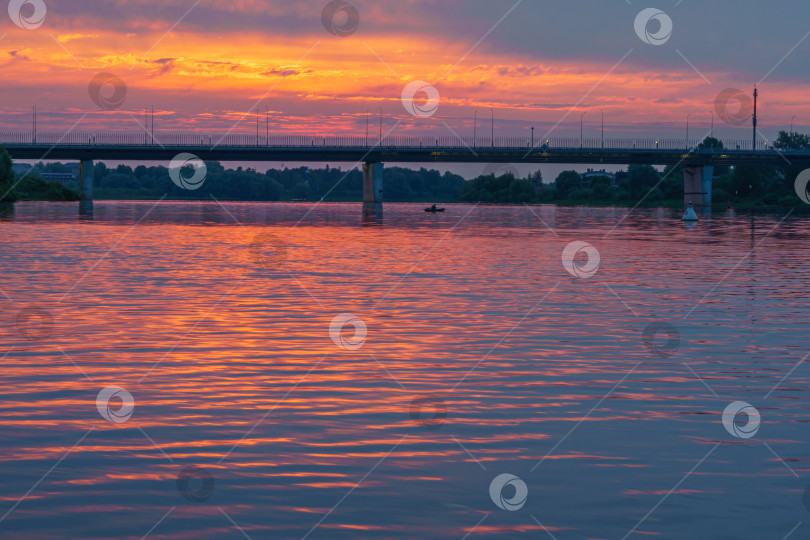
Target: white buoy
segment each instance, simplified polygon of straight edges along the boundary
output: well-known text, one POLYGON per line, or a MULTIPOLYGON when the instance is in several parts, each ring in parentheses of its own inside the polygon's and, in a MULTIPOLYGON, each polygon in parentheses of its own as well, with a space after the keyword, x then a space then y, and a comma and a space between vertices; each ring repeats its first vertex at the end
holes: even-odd
POLYGON ((690 203, 681 221, 689 221, 691 222, 698 221, 698 217, 693 207, 693 203, 690 203))

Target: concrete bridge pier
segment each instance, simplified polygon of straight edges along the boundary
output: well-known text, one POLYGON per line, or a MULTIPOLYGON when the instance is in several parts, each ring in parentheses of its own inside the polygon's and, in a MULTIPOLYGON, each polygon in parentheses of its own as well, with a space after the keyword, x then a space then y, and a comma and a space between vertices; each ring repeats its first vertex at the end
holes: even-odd
POLYGON ((92 160, 81 160, 79 168, 80 198, 81 201, 93 201, 93 188, 94 168, 94 164, 92 160))
POLYGON ((694 206, 696 210, 711 209, 712 182, 714 170, 714 166, 685 166, 683 170, 684 174, 684 206, 688 207, 690 203, 694 206))
POLYGON ((384 164, 379 162, 375 163, 369 162, 363 163, 363 203, 382 203, 383 187, 383 176, 384 164))

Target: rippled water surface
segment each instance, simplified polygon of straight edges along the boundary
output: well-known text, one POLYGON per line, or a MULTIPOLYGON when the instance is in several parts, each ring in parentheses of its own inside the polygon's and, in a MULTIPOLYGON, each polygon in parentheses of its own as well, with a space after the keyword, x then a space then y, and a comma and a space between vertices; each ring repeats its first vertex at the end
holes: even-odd
MULTIPOLYGON (((449 205, 445 214, 425 214, 420 206, 386 203, 382 217, 353 204, 99 202, 91 215, 80 215, 76 204, 22 203, 0 210, 0 344, 2 392, 0 403, 0 538, 240 538, 383 539, 508 538, 603 539, 648 538, 779 539, 810 537, 810 499, 808 385, 808 293, 810 249, 807 217, 721 213, 690 227, 673 211, 612 209, 449 205), (575 277, 562 266, 562 253, 571 242, 588 242, 600 256, 593 277, 575 277), (722 423, 725 408, 738 400, 751 406, 732 421, 722 423), (340 333, 340 313, 353 315, 340 333)), ((584 249, 568 265, 582 276, 596 261, 584 249)))

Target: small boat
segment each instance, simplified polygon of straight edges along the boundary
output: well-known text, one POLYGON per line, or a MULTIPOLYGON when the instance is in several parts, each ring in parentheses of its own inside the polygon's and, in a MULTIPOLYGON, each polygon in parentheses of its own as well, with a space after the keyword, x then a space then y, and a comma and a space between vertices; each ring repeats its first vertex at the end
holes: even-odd
POLYGON ((427 212, 433 213, 440 212, 445 212, 445 208, 441 208, 431 207, 429 208, 425 208, 424 211, 427 212))

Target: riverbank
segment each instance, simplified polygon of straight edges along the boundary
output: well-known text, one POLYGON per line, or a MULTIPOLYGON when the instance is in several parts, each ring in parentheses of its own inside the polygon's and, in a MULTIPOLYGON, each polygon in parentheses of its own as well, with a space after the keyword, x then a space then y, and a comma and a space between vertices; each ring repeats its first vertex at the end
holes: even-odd
MULTIPOLYGON (((676 210, 684 209, 683 199, 672 199, 656 202, 624 200, 599 201, 565 200, 548 202, 514 203, 472 202, 424 198, 407 200, 384 200, 383 204, 430 204, 435 203, 440 205, 461 204, 476 204, 489 207, 538 206, 579 207, 605 208, 614 207, 637 208, 664 208, 676 210)), ((746 212, 786 212, 791 210, 798 214, 810 214, 810 206, 801 202, 797 197, 795 205, 767 204, 760 201, 731 201, 731 209, 746 212)), ((125 201, 154 201, 161 199, 162 195, 148 196, 141 195, 136 197, 111 197, 97 196, 93 199, 98 202, 125 201)), ((217 199, 223 202, 285 203, 315 204, 320 201, 296 200, 256 201, 237 199, 217 199)), ((75 191, 72 198, 57 198, 53 199, 22 197, 17 201, 63 202, 80 200, 75 191)), ((163 197, 166 202, 210 202, 210 198, 197 197, 193 198, 163 197)), ((355 198, 336 198, 319 202, 338 203, 362 203, 355 198)), ((729 209, 727 202, 715 202, 712 206, 712 211, 721 212, 729 209)))
MULTIPOLYGON (((47 181, 36 177, 26 177, 18 180, 16 184, 3 201, 5 203, 12 203, 16 201, 41 201, 54 202, 77 201, 80 199, 79 193, 66 187, 60 183, 51 181, 47 181)), ((0 197, 4 194, 0 192, 0 197)))

